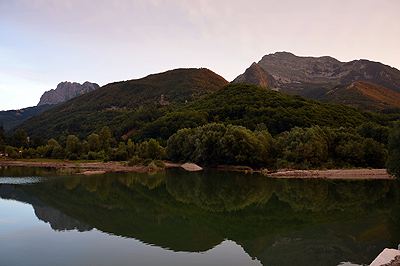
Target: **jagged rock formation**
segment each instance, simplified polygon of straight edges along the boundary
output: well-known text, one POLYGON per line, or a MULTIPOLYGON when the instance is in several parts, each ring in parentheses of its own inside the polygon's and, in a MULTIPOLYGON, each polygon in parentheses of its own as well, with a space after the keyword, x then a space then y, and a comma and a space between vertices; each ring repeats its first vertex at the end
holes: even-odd
POLYGON ((40 100, 37 106, 45 105, 47 104, 52 105, 64 102, 70 99, 80 95, 94 90, 100 87, 98 84, 89 82, 86 82, 82 84, 74 82, 73 83, 69 82, 62 82, 58 84, 56 89, 54 90, 47 91, 42 95, 40 100))
MULTIPOLYGON (((400 94, 400 71, 396 69, 378 62, 374 62, 367 60, 356 60, 349 62, 341 62, 334 58, 328 56, 318 57, 302 57, 286 52, 279 52, 272 54, 266 55, 256 64, 262 69, 274 77, 277 82, 280 91, 291 94, 298 94, 308 98, 317 99, 336 86, 361 81, 367 81, 384 87, 394 91, 400 94)), ((242 79, 242 82, 255 83, 250 79, 242 79)), ((242 74, 238 78, 246 75, 242 74)))
POLYGON ((253 64, 248 68, 246 70, 243 74, 240 75, 231 82, 234 83, 240 83, 244 82, 255 85, 260 87, 272 89, 273 89, 279 86, 278 85, 274 77, 260 67, 257 63, 253 62, 253 64))

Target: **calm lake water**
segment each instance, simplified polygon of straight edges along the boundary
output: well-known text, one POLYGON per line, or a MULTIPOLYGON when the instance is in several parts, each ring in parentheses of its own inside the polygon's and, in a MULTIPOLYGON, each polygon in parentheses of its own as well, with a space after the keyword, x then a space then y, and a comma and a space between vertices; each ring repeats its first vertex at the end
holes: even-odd
POLYGON ((111 173, 89 176, 57 176, 48 169, 10 167, 0 169, 0 265, 215 265, 297 265, 324 265, 368 265, 386 247, 396 248, 400 241, 400 182, 393 180, 345 181, 286 179, 271 179, 255 174, 207 171, 192 173, 177 169, 154 173, 111 173))

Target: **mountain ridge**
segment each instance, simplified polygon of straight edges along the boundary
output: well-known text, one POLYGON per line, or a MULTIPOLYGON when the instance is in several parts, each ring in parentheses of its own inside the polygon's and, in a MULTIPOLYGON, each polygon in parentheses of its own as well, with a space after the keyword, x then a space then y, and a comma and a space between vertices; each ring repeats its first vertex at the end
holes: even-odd
MULTIPOLYGON (((369 82, 384 87, 397 93, 400 93, 400 70, 381 63, 363 59, 346 62, 342 62, 330 56, 315 57, 309 56, 297 56, 292 53, 286 52, 277 52, 275 53, 266 55, 257 63, 253 63, 252 67, 255 64, 267 74, 272 76, 275 80, 279 91, 293 95, 300 95, 307 98, 318 100, 338 86, 351 84, 357 82, 369 82)), ((263 82, 263 78, 255 75, 248 77, 246 74, 247 70, 233 81, 241 80, 239 81, 253 84, 263 82)), ((366 110, 374 109, 374 103, 369 107, 364 103, 363 105, 366 110)), ((325 96, 325 100, 330 98, 325 96)), ((393 104, 386 103, 390 106, 393 104)))
POLYGON ((393 109, 400 108, 400 94, 381 86, 368 82, 362 81, 344 85, 340 85, 335 88, 331 90, 319 99, 319 101, 339 104, 343 104, 360 108, 370 111, 381 111, 384 109, 393 109))
POLYGON ((73 134, 84 139, 88 134, 98 131, 104 126, 109 126, 113 132, 122 136, 144 123, 151 121, 168 112, 176 105, 181 105, 191 102, 215 91, 224 86, 230 84, 224 78, 206 68, 173 69, 165 72, 149 75, 143 78, 110 83, 91 92, 78 96, 20 124, 13 130, 22 129, 32 136, 39 135, 45 138, 56 138, 61 135, 73 134), (171 104, 167 105, 160 104, 161 96, 171 104))
POLYGON ((255 85, 259 87, 267 88, 272 89, 276 88, 278 86, 277 82, 273 76, 259 66, 257 63, 253 62, 251 66, 247 68, 245 72, 234 79, 231 83, 242 83, 244 82, 255 85))
POLYGON ((52 89, 43 93, 37 106, 46 105, 46 104, 51 105, 58 104, 66 101, 70 99, 83 94, 94 90, 100 87, 98 84, 89 82, 87 81, 82 84, 75 82, 70 82, 66 81, 58 84, 56 89, 52 89))

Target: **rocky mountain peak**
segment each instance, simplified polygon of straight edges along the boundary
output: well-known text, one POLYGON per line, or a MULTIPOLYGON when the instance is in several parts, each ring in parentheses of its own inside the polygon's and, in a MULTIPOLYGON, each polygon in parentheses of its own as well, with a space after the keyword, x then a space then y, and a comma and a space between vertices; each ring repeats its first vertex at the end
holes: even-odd
POLYGON ((89 82, 87 81, 82 84, 75 82, 69 82, 65 81, 58 84, 56 89, 51 89, 50 91, 46 91, 42 96, 37 106, 45 105, 48 104, 52 105, 64 102, 70 99, 80 95, 94 90, 100 87, 98 84, 89 82))
MULTIPOLYGON (((290 94, 297 94, 309 98, 317 99, 334 87, 360 81, 364 81, 379 85, 396 92, 400 94, 400 71, 396 69, 378 62, 369 61, 365 59, 355 60, 348 62, 342 62, 330 56, 314 57, 297 56, 288 52, 278 52, 266 55, 257 63, 252 65, 251 69, 256 65, 262 70, 271 75, 276 81, 279 91, 290 94)), ((255 77, 247 78, 246 72, 238 76, 234 81, 246 82, 260 86, 260 83, 254 83, 252 79, 255 77)))
POLYGON ((255 85, 260 87, 272 89, 277 87, 277 83, 273 76, 272 76, 266 71, 259 67, 258 63, 253 62, 251 66, 247 68, 245 72, 233 80, 232 83, 240 83, 244 82, 255 85))

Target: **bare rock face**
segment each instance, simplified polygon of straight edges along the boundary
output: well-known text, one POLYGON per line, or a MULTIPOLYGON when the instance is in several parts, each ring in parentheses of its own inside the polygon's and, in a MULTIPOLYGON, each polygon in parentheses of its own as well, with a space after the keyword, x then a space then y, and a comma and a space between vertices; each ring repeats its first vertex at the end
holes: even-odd
POLYGON ((331 85, 332 86, 361 81, 367 81, 387 88, 396 92, 400 93, 400 71, 396 69, 378 62, 361 59, 348 62, 341 62, 334 58, 328 56, 318 57, 302 57, 286 52, 279 52, 272 54, 266 55, 257 63, 261 68, 271 74, 281 86, 298 84, 302 84, 305 87, 311 84, 331 85))
POLYGON ((240 83, 244 82, 255 85, 260 87, 272 89, 277 87, 277 83, 273 76, 272 76, 266 71, 261 68, 255 62, 248 68, 247 68, 245 72, 233 80, 232 83, 240 83))
POLYGON ((86 82, 81 84, 74 82, 73 83, 69 82, 62 82, 57 85, 57 88, 46 92, 42 95, 40 100, 37 106, 49 104, 51 105, 61 103, 80 95, 94 90, 100 87, 97 83, 86 82))
POLYGON ((246 72, 238 76, 233 82, 244 82, 253 84, 263 87, 262 74, 256 74, 256 66, 263 71, 274 78, 280 91, 290 94, 298 94, 307 98, 317 99, 326 93, 331 89, 339 85, 348 84, 355 82, 364 81, 379 85, 396 92, 400 94, 400 72, 399 70, 384 64, 363 59, 346 62, 342 62, 334 58, 328 56, 318 57, 309 57, 297 56, 288 52, 277 52, 277 53, 265 55, 258 63, 254 63, 246 72))

